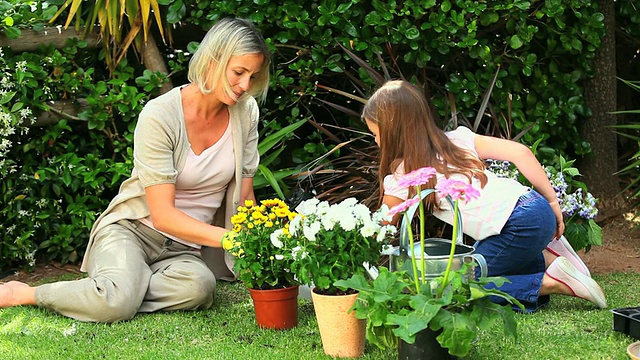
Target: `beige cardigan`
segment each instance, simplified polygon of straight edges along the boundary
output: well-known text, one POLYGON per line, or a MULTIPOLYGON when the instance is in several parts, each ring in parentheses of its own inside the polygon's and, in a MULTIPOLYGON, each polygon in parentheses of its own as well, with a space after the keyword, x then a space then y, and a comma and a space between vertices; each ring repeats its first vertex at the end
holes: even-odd
MULTIPOLYGON (((183 169, 190 146, 185 125, 180 88, 176 88, 148 102, 140 113, 134 134, 134 166, 131 176, 121 184, 119 192, 93 225, 81 269, 86 272, 96 233, 106 226, 123 219, 133 220, 143 218, 149 215, 144 188, 151 185, 170 183, 175 184, 177 176, 183 169)), ((258 125, 259 111, 255 98, 245 95, 233 106, 229 107, 230 120, 235 158, 235 176, 229 184, 225 198, 225 207, 216 212, 214 224, 231 229, 230 216, 234 214, 239 204, 241 191, 240 186, 242 178, 253 177, 259 164, 258 143, 258 125)), ((233 258, 220 248, 203 247, 201 252, 204 260, 218 279, 233 280, 237 277, 233 270, 233 258)))

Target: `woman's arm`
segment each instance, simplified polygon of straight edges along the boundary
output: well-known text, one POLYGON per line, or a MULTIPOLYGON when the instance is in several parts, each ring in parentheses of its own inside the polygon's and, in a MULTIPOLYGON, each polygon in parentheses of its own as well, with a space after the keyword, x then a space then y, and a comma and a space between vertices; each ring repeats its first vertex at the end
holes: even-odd
POLYGON ((221 227, 210 225, 195 219, 179 210, 175 206, 175 184, 159 184, 150 186, 145 189, 148 204, 153 225, 158 230, 164 232, 193 243, 211 247, 221 247, 221 240, 227 230, 221 227))
POLYGON ((517 168, 540 194, 546 198, 550 204, 556 217, 557 223, 555 238, 559 238, 564 233, 564 224, 562 212, 555 192, 543 168, 530 149, 524 145, 513 141, 487 136, 477 135, 475 138, 475 147, 478 154, 481 159, 505 160, 514 164, 517 168))
POLYGON ((251 177, 246 177, 242 179, 241 190, 240 201, 240 205, 244 205, 245 200, 252 200, 256 204, 256 200, 253 187, 253 178, 251 177))

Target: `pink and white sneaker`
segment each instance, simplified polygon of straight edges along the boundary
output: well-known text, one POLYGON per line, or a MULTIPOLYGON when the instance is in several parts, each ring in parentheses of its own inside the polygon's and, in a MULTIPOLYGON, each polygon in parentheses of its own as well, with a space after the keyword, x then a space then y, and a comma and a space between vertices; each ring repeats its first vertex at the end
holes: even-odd
POLYGON ((593 303, 597 306, 602 309, 607 307, 605 296, 600 286, 591 278, 585 275, 576 268, 567 258, 561 256, 556 258, 546 271, 547 275, 555 280, 560 282, 567 286, 572 292, 573 296, 587 300, 593 303))
POLYGON ((565 237, 561 236, 558 240, 553 240, 547 245, 546 250, 553 254, 557 256, 562 256, 566 258, 581 272, 586 276, 591 277, 590 271, 571 246, 565 237))

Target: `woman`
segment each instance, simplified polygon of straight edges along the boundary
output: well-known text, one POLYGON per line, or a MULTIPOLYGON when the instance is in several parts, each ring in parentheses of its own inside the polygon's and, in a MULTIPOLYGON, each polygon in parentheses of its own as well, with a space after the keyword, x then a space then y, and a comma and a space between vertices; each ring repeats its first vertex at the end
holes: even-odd
MULTIPOLYGON (((405 81, 389 81, 375 92, 365 105, 362 116, 380 148, 379 174, 381 186, 381 202, 392 207, 415 195, 415 190, 400 187, 397 180, 402 175, 426 166, 436 168, 437 174, 426 187, 433 189, 438 178, 456 178, 469 182, 480 191, 480 198, 460 205, 464 233, 474 238, 476 251, 487 259, 488 276, 503 276, 511 281, 500 288, 524 304, 528 312, 534 311, 549 302, 549 294, 560 294, 576 296, 592 302, 601 308, 606 307, 606 300, 600 287, 590 277, 586 267, 562 235, 564 231, 563 216, 555 193, 543 169, 531 151, 524 145, 508 140, 474 134, 464 127, 445 133, 435 123, 428 102, 419 89, 405 81), (498 177, 485 169, 484 159, 511 161, 533 186, 533 190, 513 180, 498 177)), ((427 205, 435 216, 450 224, 454 221, 446 200, 436 201, 435 196, 427 197, 427 205)))
POLYGON ((252 23, 240 19, 223 19, 209 30, 190 62, 188 75, 189 83, 148 102, 140 114, 134 134, 134 167, 130 178, 123 182, 118 193, 93 226, 81 270, 88 272, 88 278, 31 287, 18 281, 0 285, 0 307, 23 305, 36 305, 82 321, 111 322, 130 319, 138 312, 207 309, 213 304, 216 279, 234 279, 233 264, 221 248, 220 241, 230 225, 229 219, 238 205, 248 199, 255 200, 252 179, 259 162, 257 146, 258 107, 255 98, 264 99, 268 88, 270 56, 266 43, 252 23))

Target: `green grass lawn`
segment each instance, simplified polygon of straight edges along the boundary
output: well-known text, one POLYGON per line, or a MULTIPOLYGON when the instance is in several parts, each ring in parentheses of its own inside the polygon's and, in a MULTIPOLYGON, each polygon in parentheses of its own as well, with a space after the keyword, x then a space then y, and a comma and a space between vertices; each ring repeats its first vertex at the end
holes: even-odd
MULTIPOLYGON (((247 290, 239 283, 219 282, 216 304, 208 311, 141 314, 130 321, 113 324, 82 323, 33 307, 23 307, 0 309, 0 359, 268 359, 331 359, 324 354, 311 302, 300 299, 299 325, 293 329, 280 331, 260 329, 255 324, 252 303, 247 290)), ((609 310, 600 310, 583 300, 562 296, 553 296, 550 306, 534 314, 517 316, 519 337, 516 342, 506 341, 502 336, 501 325, 482 333, 466 359, 628 359, 626 347, 636 340, 612 329, 613 315, 609 310)), ((622 307, 640 306, 640 273, 619 273, 595 277, 606 293, 610 309, 622 307)), ((363 359, 396 359, 396 350, 383 350, 367 345, 363 359)))

